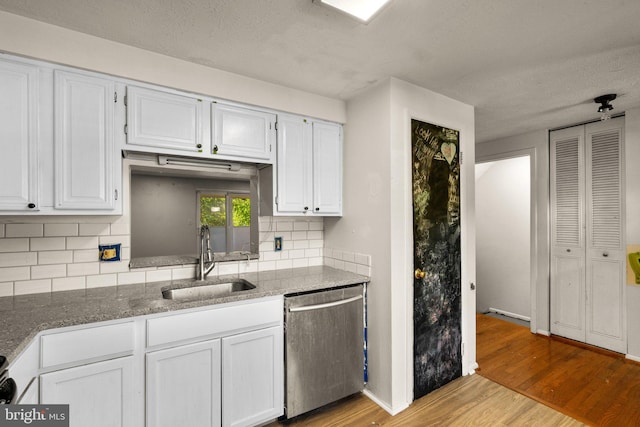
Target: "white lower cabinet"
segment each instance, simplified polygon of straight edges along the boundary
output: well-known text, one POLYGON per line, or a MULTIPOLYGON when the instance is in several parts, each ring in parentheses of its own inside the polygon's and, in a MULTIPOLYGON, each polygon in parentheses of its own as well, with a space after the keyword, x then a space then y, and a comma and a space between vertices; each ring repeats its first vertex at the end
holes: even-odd
POLYGON ((69 404, 70 427, 122 427, 135 425, 134 407, 136 402, 135 397, 134 356, 120 358, 47 373, 40 376, 40 404, 69 404))
POLYGON ((220 392, 221 372, 220 339, 146 353, 146 365, 147 427, 199 426, 219 426, 221 421, 221 405, 220 392))
POLYGON ((283 378, 284 374, 283 351, 283 332, 281 327, 274 327, 236 335, 222 339, 222 353, 223 357, 222 378, 222 426, 240 426, 257 425, 282 415, 284 398, 283 393, 283 378))

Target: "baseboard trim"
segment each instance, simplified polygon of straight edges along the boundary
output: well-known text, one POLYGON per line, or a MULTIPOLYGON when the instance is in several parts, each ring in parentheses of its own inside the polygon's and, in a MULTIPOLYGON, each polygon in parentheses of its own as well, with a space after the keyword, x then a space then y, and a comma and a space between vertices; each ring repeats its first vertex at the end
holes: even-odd
POLYGON ((634 362, 640 363, 640 357, 628 354, 626 354, 625 357, 627 359, 634 362))
POLYGON ((536 330, 536 334, 546 336, 548 337, 551 336, 550 332, 546 330, 536 330))
POLYGON ((385 402, 381 400, 371 392, 366 389, 362 393, 375 403, 392 416, 396 415, 408 408, 409 404, 407 404, 400 408, 392 408, 385 402))
POLYGON ((527 316, 520 315, 515 313, 512 313, 507 311, 489 307, 488 311, 491 312, 513 318, 529 322, 531 321, 531 318, 527 316))

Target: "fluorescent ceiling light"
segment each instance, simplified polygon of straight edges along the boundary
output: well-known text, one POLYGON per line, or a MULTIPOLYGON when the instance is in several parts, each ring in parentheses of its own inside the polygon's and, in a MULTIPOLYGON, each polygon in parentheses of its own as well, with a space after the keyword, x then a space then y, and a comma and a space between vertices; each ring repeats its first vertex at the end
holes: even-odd
POLYGON ((190 166, 211 168, 220 169, 224 169, 235 172, 239 171, 242 167, 238 164, 234 163, 217 163, 210 161, 206 160, 194 159, 187 159, 164 156, 158 155, 158 165, 173 165, 190 166))
POLYGON ((320 3, 330 6, 348 14, 362 21, 367 22, 386 4, 391 0, 319 0, 320 3))

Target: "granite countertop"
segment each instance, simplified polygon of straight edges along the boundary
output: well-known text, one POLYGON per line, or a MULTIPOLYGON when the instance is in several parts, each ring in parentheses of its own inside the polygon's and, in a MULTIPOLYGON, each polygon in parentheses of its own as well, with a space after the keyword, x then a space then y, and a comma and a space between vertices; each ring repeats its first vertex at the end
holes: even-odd
POLYGON ((257 288, 222 297, 209 297, 185 300, 162 299, 162 288, 185 285, 186 280, 157 282, 142 284, 36 294, 0 298, 0 355, 4 355, 11 363, 39 332, 49 329, 172 311, 277 295, 282 295, 368 282, 368 277, 324 266, 278 270, 227 276, 221 276, 210 283, 222 282, 242 278, 254 284, 257 288))

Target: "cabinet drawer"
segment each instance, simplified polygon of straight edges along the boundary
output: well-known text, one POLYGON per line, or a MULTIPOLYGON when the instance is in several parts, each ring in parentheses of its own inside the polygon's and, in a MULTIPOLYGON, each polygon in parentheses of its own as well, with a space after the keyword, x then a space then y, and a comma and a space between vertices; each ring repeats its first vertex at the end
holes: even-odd
POLYGON ((265 301, 241 304, 160 317, 147 320, 147 348, 181 341, 195 340, 230 334, 263 327, 278 325, 282 323, 283 311, 282 297, 265 301))
POLYGON ((45 335, 41 337, 41 367, 45 368, 60 365, 68 365, 89 360, 93 361, 114 356, 122 355, 133 352, 135 332, 133 322, 122 323, 74 330, 45 335))

